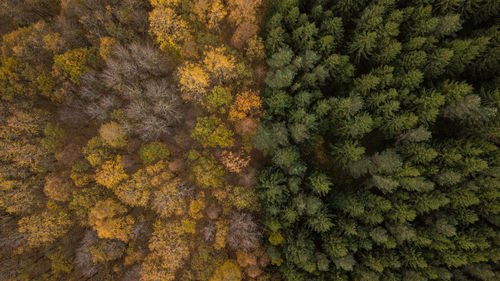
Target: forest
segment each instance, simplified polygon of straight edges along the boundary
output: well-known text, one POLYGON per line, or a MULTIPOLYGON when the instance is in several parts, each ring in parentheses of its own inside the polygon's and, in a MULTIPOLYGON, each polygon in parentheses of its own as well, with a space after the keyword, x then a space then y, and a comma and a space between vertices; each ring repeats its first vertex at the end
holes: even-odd
POLYGON ((1 0, 0 9, 0 281, 326 281, 500 281, 500 0, 1 0))

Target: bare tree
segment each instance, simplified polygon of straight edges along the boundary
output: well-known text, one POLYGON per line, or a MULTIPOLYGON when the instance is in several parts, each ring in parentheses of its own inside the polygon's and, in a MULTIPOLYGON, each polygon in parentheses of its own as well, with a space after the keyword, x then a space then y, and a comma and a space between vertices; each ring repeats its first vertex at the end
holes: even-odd
POLYGON ((251 250, 258 246, 261 238, 262 234, 258 226, 251 215, 247 213, 238 212, 234 212, 230 219, 230 224, 228 234, 228 243, 230 247, 236 250, 240 249, 251 250))

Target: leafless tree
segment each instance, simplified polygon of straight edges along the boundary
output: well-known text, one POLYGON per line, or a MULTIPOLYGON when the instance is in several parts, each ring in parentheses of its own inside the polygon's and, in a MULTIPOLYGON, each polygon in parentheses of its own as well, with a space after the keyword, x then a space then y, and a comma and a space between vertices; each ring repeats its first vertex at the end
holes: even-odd
POLYGON ((209 224, 203 228, 203 235, 204 239, 206 242, 210 242, 214 239, 216 231, 216 228, 214 224, 212 223, 209 224))
POLYGON ((228 243, 231 248, 236 250, 239 249, 251 250, 258 246, 260 240, 262 236, 262 234, 258 226, 255 222, 253 218, 250 214, 241 212, 234 212, 230 219, 230 224, 228 234, 228 243))
POLYGON ((87 230, 83 238, 80 243, 80 247, 76 249, 75 262, 77 268, 79 268, 83 275, 89 277, 95 275, 99 270, 99 266, 94 264, 92 260, 92 257, 89 251, 89 248, 96 244, 98 240, 97 234, 95 231, 87 230))

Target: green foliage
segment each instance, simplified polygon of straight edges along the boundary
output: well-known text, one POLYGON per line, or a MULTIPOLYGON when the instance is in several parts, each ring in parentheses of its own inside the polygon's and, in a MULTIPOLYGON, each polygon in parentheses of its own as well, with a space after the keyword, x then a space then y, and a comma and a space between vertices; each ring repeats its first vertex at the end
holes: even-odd
POLYGON ((200 117, 197 119, 197 123, 195 127, 191 133, 192 138, 198 141, 205 147, 214 147, 227 148, 233 146, 234 142, 234 138, 233 137, 234 133, 225 126, 219 118, 214 115, 207 117, 200 117))
POLYGON ((500 15, 500 6, 490 1, 473 1, 465 5, 462 1, 348 1, 300 1, 279 0, 271 2, 264 30, 264 39, 269 71, 265 80, 267 87, 263 91, 266 115, 252 141, 272 162, 260 170, 258 189, 264 224, 274 237, 269 240, 268 252, 284 280, 463 280, 496 278, 500 273, 494 269, 499 256, 491 253, 499 249, 491 235, 497 235, 498 220, 491 221, 491 216, 498 217, 498 186, 485 188, 486 179, 500 178, 498 138, 490 139, 498 130, 498 94, 483 94, 498 89, 500 82, 488 73, 480 71, 483 67, 495 75, 500 75, 500 64, 489 59, 498 52, 498 22, 493 18, 500 15), (283 234, 284 241, 277 244, 276 233, 283 234), (484 276, 471 269, 484 268, 484 276), (488 198, 494 189, 493 201, 488 198))
POLYGON ((63 129, 61 128, 56 124, 51 123, 47 123, 46 128, 45 126, 44 133, 45 137, 41 139, 41 144, 44 148, 53 153, 54 153, 61 149, 64 144, 65 140, 65 135, 63 129))
POLYGON ((165 143, 159 142, 151 142, 146 144, 145 144, 141 147, 139 151, 139 155, 141 158, 144 164, 150 164, 158 160, 165 159, 169 157, 170 153, 165 143))
POLYGON ((191 164, 191 178, 200 186, 204 188, 219 188, 223 186, 225 181, 224 176, 224 170, 222 166, 218 164, 213 156, 207 152, 200 153, 199 151, 191 150, 188 154, 188 159, 191 164))
POLYGON ((86 48, 80 48, 78 49, 74 49, 60 55, 56 55, 54 58, 54 62, 53 71, 54 76, 64 80, 66 79, 78 85, 80 84, 80 78, 83 73, 88 70, 89 66, 96 65, 97 59, 95 55, 93 50, 86 48))
POLYGON ((204 99, 203 104, 210 113, 226 113, 227 107, 232 101, 232 97, 231 90, 228 88, 216 86, 206 95, 205 100, 204 99))

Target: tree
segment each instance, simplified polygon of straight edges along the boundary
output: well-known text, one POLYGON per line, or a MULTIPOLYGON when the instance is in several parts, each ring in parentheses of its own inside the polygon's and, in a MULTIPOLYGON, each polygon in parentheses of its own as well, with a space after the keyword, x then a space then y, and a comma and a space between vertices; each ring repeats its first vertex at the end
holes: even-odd
POLYGON ((201 153, 197 151, 191 150, 188 155, 188 160, 190 161, 191 171, 191 178, 199 185, 204 188, 214 188, 222 187, 225 181, 224 178, 224 171, 222 166, 218 165, 214 157, 206 152, 201 153))
POLYGON ((227 238, 228 244, 231 248, 236 249, 243 249, 248 251, 256 248, 262 235, 258 228, 257 224, 253 220, 250 214, 236 212, 232 214, 230 219, 228 233, 227 238))
POLYGON ((149 167, 144 170, 142 169, 133 174, 131 178, 117 186, 113 190, 115 194, 122 202, 134 207, 135 206, 141 206, 145 207, 148 203, 150 198, 151 191, 150 180, 150 176, 156 176, 150 172, 153 169, 148 169, 149 167))
POLYGON ((170 155, 170 153, 165 143, 159 142, 153 142, 145 144, 140 148, 139 153, 139 155, 143 161, 144 164, 150 164, 158 160, 167 159, 170 155))
POLYGON ((234 207, 239 211, 247 210, 252 212, 260 210, 259 200, 257 194, 253 188, 247 187, 235 186, 229 194, 229 199, 234 207))
POLYGON ((158 220, 155 222, 153 234, 149 242, 148 247, 153 254, 150 258, 157 258, 161 265, 161 267, 169 271, 173 272, 181 267, 189 255, 189 250, 186 238, 182 227, 179 222, 172 222, 168 223, 158 220))
POLYGON ((226 167, 227 170, 234 173, 239 173, 246 167, 247 167, 250 161, 250 157, 249 156, 245 156, 242 152, 236 153, 234 153, 230 151, 223 151, 221 156, 221 160, 222 164, 226 167))
POLYGON ((64 80, 68 80, 80 86, 80 78, 84 72, 88 70, 90 65, 91 66, 96 64, 96 60, 94 52, 90 49, 86 48, 80 48, 78 49, 74 49, 60 55, 56 55, 54 58, 53 75, 58 78, 64 80))
POLYGON ((107 199, 96 202, 95 206, 89 211, 89 223, 97 233, 100 238, 113 239, 118 239, 124 242, 128 242, 134 235, 132 231, 135 221, 131 215, 125 215, 128 211, 126 207, 112 199, 107 199))
POLYGON ((245 52, 247 58, 251 61, 256 61, 265 59, 264 43, 263 42, 262 38, 256 35, 249 38, 246 42, 247 44, 245 52))
POLYGON ((226 113, 227 107, 231 102, 233 98, 230 88, 218 86, 214 86, 208 94, 203 101, 203 104, 207 110, 211 113, 226 113))
POLYGON ((227 5, 228 3, 228 10, 230 10, 229 19, 234 25, 238 25, 242 22, 248 21, 249 22, 256 22, 257 10, 262 4, 261 0, 252 1, 244 0, 228 0, 227 5))
POLYGON ((57 201, 68 201, 71 199, 73 191, 73 185, 69 177, 69 173, 63 173, 59 174, 50 174, 45 178, 44 193, 50 198, 57 201))
POLYGON ((245 92, 239 93, 236 97, 234 102, 231 106, 229 113, 229 119, 233 121, 242 119, 248 117, 254 117, 259 116, 262 112, 262 102, 259 96, 255 93, 250 91, 251 92, 245 92))
POLYGON ((28 247, 38 247, 43 245, 52 243, 57 239, 65 235, 69 230, 72 224, 68 213, 63 210, 54 203, 49 201, 48 204, 49 209, 37 214, 21 218, 18 223, 19 227, 19 232, 23 234, 27 242, 28 247))
POLYGON ((226 260, 222 265, 218 267, 213 275, 210 279, 210 281, 241 281, 242 279, 242 274, 240 269, 236 261, 232 260, 226 260))
MULTIPOLYGON (((258 40, 257 37, 258 27, 256 24, 247 21, 242 23, 237 27, 232 36, 231 41, 232 45, 237 48, 241 50, 248 41, 250 38, 254 38, 254 40, 258 40)), ((253 44, 257 43, 255 41, 251 43, 253 44)))
POLYGON ((192 138, 198 141, 205 147, 216 147, 227 148, 233 146, 234 143, 233 132, 225 127, 221 120, 214 115, 212 115, 208 117, 201 117, 197 118, 197 123, 195 127, 191 133, 192 138))
POLYGON ((112 157, 110 150, 104 146, 103 139, 97 136, 90 139, 87 144, 83 149, 83 153, 86 159, 90 165, 94 167, 102 164, 106 161, 111 159, 112 157))
POLYGON ((236 66, 236 59, 231 55, 227 54, 227 50, 223 47, 219 47, 217 48, 210 48, 206 51, 204 53, 203 65, 207 73, 211 76, 213 80, 220 84, 227 82, 237 77, 236 66))
POLYGON ((76 189, 73 193, 72 199, 69 203, 68 207, 71 211, 78 224, 85 227, 89 225, 89 221, 88 217, 90 210, 95 206, 95 202, 105 200, 108 195, 109 197, 109 191, 98 186, 92 186, 94 187, 80 188, 76 189))
POLYGON ((44 148, 53 153, 55 153, 62 148, 63 144, 64 146, 65 136, 64 131, 56 124, 51 123, 47 123, 46 128, 45 126, 44 133, 45 137, 41 140, 41 144, 44 148))
POLYGON ((128 178, 128 176, 125 172, 121 166, 121 157, 117 156, 115 160, 106 161, 97 172, 95 178, 96 182, 108 188, 113 189, 119 185, 122 182, 128 178))
POLYGON ((275 122, 273 123, 269 123, 263 122, 259 127, 254 137, 253 138, 253 142, 256 148, 264 152, 264 154, 268 154, 273 153, 277 150, 279 146, 288 145, 289 143, 288 131, 284 124, 275 122))
POLYGON ((184 44, 190 40, 191 40, 191 29, 187 22, 175 11, 174 3, 161 3, 162 1, 151 1, 154 8, 149 14, 150 27, 150 31, 156 36, 156 40, 159 44, 162 51, 171 51, 180 52, 184 44))
POLYGON ((218 30, 220 22, 224 19, 227 14, 226 8, 224 4, 221 0, 197 0, 193 5, 193 10, 194 12, 202 22, 208 26, 208 28, 218 30))
POLYGON ((156 181, 158 185, 152 194, 151 204, 151 208, 162 217, 170 217, 176 215, 176 216, 185 214, 187 207, 187 197, 186 191, 189 187, 184 184, 179 177, 175 177, 167 172, 163 172, 160 178, 160 181, 156 181))
POLYGON ((113 148, 122 148, 126 146, 127 144, 126 136, 119 124, 113 121, 112 122, 105 124, 102 125, 99 130, 100 135, 105 144, 106 144, 113 148))
POLYGON ((209 76, 203 68, 199 66, 192 63, 186 63, 182 66, 177 69, 177 75, 182 93, 183 99, 189 101, 201 101, 205 94, 206 88, 210 85, 210 80, 209 76))
POLYGON ((331 189, 332 184, 330 180, 326 174, 320 173, 317 172, 312 175, 309 178, 310 185, 313 192, 314 193, 320 196, 324 196, 324 195, 328 194, 331 189))

